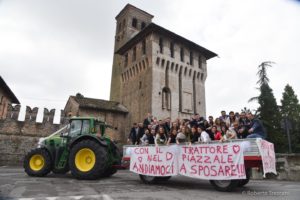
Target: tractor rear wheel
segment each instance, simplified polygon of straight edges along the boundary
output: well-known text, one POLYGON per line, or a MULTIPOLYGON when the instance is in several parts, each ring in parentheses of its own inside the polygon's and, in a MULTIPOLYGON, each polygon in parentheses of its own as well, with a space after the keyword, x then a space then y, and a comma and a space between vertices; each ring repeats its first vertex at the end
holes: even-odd
POLYGON ((117 169, 113 166, 115 165, 119 165, 121 164, 120 160, 121 156, 121 154, 118 148, 116 147, 114 143, 110 143, 112 150, 112 155, 114 160, 115 158, 115 160, 111 166, 108 166, 102 175, 102 177, 109 177, 116 173, 117 171, 117 169))
POLYGON ((116 173, 117 171, 118 170, 112 167, 108 168, 107 168, 102 175, 102 177, 109 177, 116 173))
POLYGON ((45 176, 51 171, 52 167, 52 162, 51 157, 49 153, 46 149, 41 148, 37 148, 32 150, 25 156, 23 166, 26 173, 30 176, 36 176, 40 177, 45 176))
POLYGON ((107 152, 105 148, 95 141, 91 140, 82 140, 73 146, 70 152, 69 161, 69 165, 72 175, 78 179, 83 179, 90 180, 99 178, 104 172, 106 168, 107 156, 107 152))

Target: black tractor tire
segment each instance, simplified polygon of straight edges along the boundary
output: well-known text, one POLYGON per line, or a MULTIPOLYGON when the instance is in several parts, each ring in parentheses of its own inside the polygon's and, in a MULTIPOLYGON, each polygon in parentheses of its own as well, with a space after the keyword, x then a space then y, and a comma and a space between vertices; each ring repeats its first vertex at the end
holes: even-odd
POLYGON ((210 180, 211 185, 213 185, 216 190, 223 192, 230 192, 235 189, 238 185, 239 181, 237 180, 210 180))
MULTIPOLYGON (((69 162, 69 167, 72 174, 72 175, 78 179, 88 180, 92 180, 100 178, 103 173, 105 172, 107 160, 107 151, 106 147, 102 146, 97 142, 92 140, 83 140, 74 145, 70 151, 69 162), (76 155, 79 157, 77 157, 80 161, 80 157, 78 154, 82 150, 86 150, 93 153, 94 159, 94 164, 92 164, 87 168, 91 168, 90 169, 84 170, 80 169, 80 167, 78 163, 76 165, 76 155)), ((86 159, 91 159, 91 157, 86 157, 85 161, 86 163, 91 164, 86 159)))
POLYGON ((247 184, 248 184, 249 180, 250 182, 251 172, 251 168, 247 168, 245 172, 246 172, 246 179, 243 179, 239 180, 238 187, 241 187, 247 184))
POLYGON ((30 176, 42 177, 47 175, 51 170, 53 165, 52 160, 50 154, 46 149, 42 148, 36 148, 27 153, 24 159, 23 166, 26 173, 30 176))
POLYGON ((115 160, 112 165, 112 166, 107 166, 107 167, 103 174, 102 173, 102 177, 109 177, 116 173, 117 173, 117 169, 113 167, 113 165, 121 165, 121 153, 119 149, 117 147, 112 141, 110 144, 111 145, 110 147, 112 150, 112 157, 113 155, 114 159, 119 158, 119 160, 115 160))
POLYGON ((117 171, 118 170, 112 167, 109 168, 108 167, 102 175, 102 177, 109 177, 116 173, 117 171))
POLYGON ((70 170, 68 164, 65 164, 67 165, 63 168, 59 169, 53 168, 52 171, 54 174, 65 174, 69 172, 70 170))

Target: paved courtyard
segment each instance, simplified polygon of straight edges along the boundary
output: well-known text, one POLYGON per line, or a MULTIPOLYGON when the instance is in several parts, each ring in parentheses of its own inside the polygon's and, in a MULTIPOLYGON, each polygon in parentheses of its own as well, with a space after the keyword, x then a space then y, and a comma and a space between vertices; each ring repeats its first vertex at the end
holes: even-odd
POLYGON ((122 170, 110 178, 92 181, 75 180, 70 174, 64 175, 58 175, 50 174, 46 177, 42 178, 29 177, 24 173, 22 168, 18 167, 10 167, 2 166, 0 169, 0 199, 16 199, 31 200, 46 199, 50 200, 87 199, 101 199, 105 200, 120 199, 129 200, 142 199, 146 200, 163 199, 170 199, 174 200, 181 199, 231 199, 283 199, 300 200, 300 182, 295 182, 264 180, 251 180, 249 184, 230 193, 215 191, 208 181, 188 178, 180 176, 173 177, 167 182, 156 185, 144 185, 139 179, 138 175, 132 173, 126 170, 122 170))

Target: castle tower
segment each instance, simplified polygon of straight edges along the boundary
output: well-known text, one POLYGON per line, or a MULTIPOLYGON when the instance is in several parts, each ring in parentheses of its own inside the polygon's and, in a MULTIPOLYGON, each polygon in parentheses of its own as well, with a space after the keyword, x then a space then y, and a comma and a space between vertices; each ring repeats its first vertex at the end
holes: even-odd
MULTIPOLYGON (((127 4, 116 17, 116 26, 115 39, 114 52, 115 52, 133 37, 142 30, 149 24, 150 24, 153 17, 152 15, 129 4, 127 4)), ((123 58, 119 55, 114 53, 113 62, 112 73, 111 84, 110 101, 116 101, 121 102, 120 94, 122 89, 121 86, 121 77, 120 79, 121 73, 120 74, 121 63, 123 58)))
POLYGON ((195 113, 205 116, 206 112, 205 97, 205 82, 207 75, 207 68, 206 61, 211 58, 218 55, 195 43, 151 22, 153 16, 129 4, 116 16, 117 24, 111 88, 111 100, 120 102, 129 110, 128 121, 128 125, 134 122, 142 122, 145 116, 145 114, 149 112, 161 119, 169 117, 173 120, 177 118, 189 118, 195 113))

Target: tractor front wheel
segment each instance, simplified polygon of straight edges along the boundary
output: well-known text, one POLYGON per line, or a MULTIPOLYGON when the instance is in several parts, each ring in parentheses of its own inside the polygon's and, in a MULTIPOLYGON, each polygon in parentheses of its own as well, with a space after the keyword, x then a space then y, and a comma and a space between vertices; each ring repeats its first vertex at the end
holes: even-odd
POLYGON ((88 180, 95 179, 99 178, 104 172, 106 168, 107 156, 107 152, 105 148, 95 141, 91 140, 82 140, 73 146, 70 152, 69 161, 69 165, 72 175, 78 179, 84 179, 88 180))
POLYGON ((49 153, 46 149, 41 148, 37 148, 32 150, 25 156, 23 166, 26 173, 30 176, 36 176, 40 177, 45 176, 51 171, 52 167, 52 162, 51 157, 49 153))

